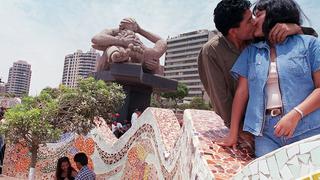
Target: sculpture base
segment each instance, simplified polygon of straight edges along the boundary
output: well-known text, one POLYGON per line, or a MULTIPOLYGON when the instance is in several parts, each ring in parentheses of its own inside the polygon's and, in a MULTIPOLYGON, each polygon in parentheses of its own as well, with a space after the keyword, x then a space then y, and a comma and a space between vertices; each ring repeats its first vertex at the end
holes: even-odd
POLYGON ((119 109, 120 116, 119 120, 122 121, 127 120, 131 121, 131 116, 135 109, 140 109, 138 110, 143 111, 150 106, 151 95, 153 91, 166 92, 175 91, 177 87, 178 81, 172 80, 156 75, 145 73, 142 68, 141 64, 129 63, 131 64, 119 64, 115 63, 110 65, 110 70, 106 71, 101 71, 93 73, 94 79, 103 80, 106 82, 115 82, 121 84, 126 94, 126 98, 124 104, 120 110, 119 109))

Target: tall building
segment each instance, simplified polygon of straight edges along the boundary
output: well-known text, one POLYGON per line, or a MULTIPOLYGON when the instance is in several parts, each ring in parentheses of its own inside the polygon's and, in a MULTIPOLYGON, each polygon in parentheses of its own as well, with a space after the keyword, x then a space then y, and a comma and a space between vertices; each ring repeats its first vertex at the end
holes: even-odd
POLYGON ((9 93, 15 94, 16 96, 20 97, 24 95, 28 95, 29 93, 31 77, 31 73, 32 73, 31 69, 31 65, 29 64, 25 61, 20 60, 18 61, 13 63, 13 66, 9 69, 9 73, 8 80, 6 86, 6 92, 9 93))
POLYGON ((195 31, 186 33, 173 37, 169 37, 167 40, 167 49, 165 57, 165 63, 164 74, 167 78, 176 80, 183 83, 187 85, 189 92, 188 96, 183 100, 191 101, 193 97, 205 97, 205 91, 201 82, 198 71, 197 58, 200 51, 203 45, 217 33, 217 31, 199 30, 195 31))
POLYGON ((6 89, 5 84, 2 80, 1 78, 0 80, 0 94, 2 94, 6 92, 6 89))
POLYGON ((64 67, 63 71, 62 84, 63 84, 69 87, 76 87, 78 82, 79 78, 86 78, 89 74, 95 70, 96 63, 97 59, 101 56, 93 49, 91 49, 91 50, 85 53, 84 54, 81 50, 77 50, 77 52, 65 56, 64 67))

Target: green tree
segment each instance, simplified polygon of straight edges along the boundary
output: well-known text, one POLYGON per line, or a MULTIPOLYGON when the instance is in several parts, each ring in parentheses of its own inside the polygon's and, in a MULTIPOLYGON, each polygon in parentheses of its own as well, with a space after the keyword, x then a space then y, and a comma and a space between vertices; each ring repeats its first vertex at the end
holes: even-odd
POLYGON ((170 99, 174 101, 174 105, 173 107, 175 110, 175 112, 178 106, 178 102, 180 99, 180 101, 188 95, 188 88, 184 83, 180 83, 179 81, 177 88, 178 89, 174 92, 162 93, 161 96, 165 98, 170 99))
POLYGON ((109 114, 113 113, 121 106, 125 96, 121 86, 113 83, 108 85, 101 81, 97 81, 92 78, 88 78, 80 81, 78 88, 71 89, 61 85, 58 89, 46 88, 37 96, 33 97, 27 96, 23 98, 22 103, 8 110, 5 114, 5 120, 0 126, 0 133, 5 135, 6 140, 10 143, 21 143, 27 147, 31 153, 31 158, 29 179, 34 179, 34 169, 36 165, 39 146, 58 140, 63 132, 74 132, 85 135, 94 127, 94 118, 98 116, 102 117, 106 120, 110 120, 109 114))
POLYGON ((209 110, 211 109, 209 105, 210 104, 204 103, 206 102, 202 99, 204 98, 198 97, 194 97, 190 103, 189 106, 190 109, 196 109, 209 110))
POLYGON ((150 105, 152 107, 162 108, 161 99, 160 95, 158 94, 160 93, 155 93, 155 92, 151 94, 150 105))
MULTIPOLYGON (((114 83, 106 84, 101 80, 97 81, 92 78, 88 78, 83 80, 78 83, 78 88, 72 89, 62 86, 60 88, 60 94, 58 98, 59 106, 59 113, 56 119, 56 124, 63 124, 65 128, 64 130, 68 132, 76 132, 79 134, 87 134, 94 126, 93 121, 94 117, 101 117, 110 123, 111 119, 110 115, 115 112, 121 107, 123 103, 125 98, 125 94, 121 86, 114 83)), ((56 92, 51 92, 54 94, 56 92)))
POLYGON ((15 94, 11 93, 0 93, 0 96, 8 98, 15 98, 16 97, 15 94))
POLYGON ((189 105, 190 107, 190 104, 188 103, 181 103, 183 104, 179 104, 178 107, 180 110, 184 111, 186 109, 190 109, 189 105))

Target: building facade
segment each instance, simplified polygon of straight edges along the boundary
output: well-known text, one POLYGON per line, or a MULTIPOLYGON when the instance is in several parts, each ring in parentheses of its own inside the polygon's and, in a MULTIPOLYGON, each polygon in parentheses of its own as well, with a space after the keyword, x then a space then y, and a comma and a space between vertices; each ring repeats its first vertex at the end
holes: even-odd
POLYGON ((6 89, 5 84, 0 82, 0 94, 2 94, 6 93, 6 89))
POLYGON ((28 95, 29 93, 31 77, 31 73, 32 73, 31 69, 31 65, 29 64, 25 61, 20 60, 18 61, 13 63, 13 65, 9 70, 8 80, 6 86, 6 92, 9 93, 13 94, 18 97, 22 97, 24 95, 28 95))
POLYGON ((95 70, 96 63, 98 59, 100 56, 99 52, 98 54, 94 49, 91 49, 91 50, 85 53, 84 53, 80 50, 72 54, 70 54, 65 56, 64 67, 63 71, 62 84, 72 88, 77 86, 77 84, 80 78, 86 78, 89 74, 95 70))
POLYGON ((169 37, 167 40, 167 49, 165 57, 165 61, 164 76, 170 79, 174 79, 187 85, 189 92, 188 96, 183 100, 190 101, 195 97, 208 97, 204 95, 207 94, 206 93, 201 82, 198 71, 197 58, 201 49, 203 45, 217 33, 216 31, 202 30, 190 32, 173 37, 169 37))
POLYGON ((0 97, 2 93, 3 94, 6 93, 5 81, 4 83, 0 77, 0 97))

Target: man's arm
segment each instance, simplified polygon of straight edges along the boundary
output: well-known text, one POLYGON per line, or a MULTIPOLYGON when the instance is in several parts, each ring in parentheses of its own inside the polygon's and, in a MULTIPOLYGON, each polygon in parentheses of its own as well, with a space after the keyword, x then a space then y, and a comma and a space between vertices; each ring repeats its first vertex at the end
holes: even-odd
POLYGON ((303 27, 296 24, 286 23, 277 23, 272 29, 269 34, 269 40, 273 43, 279 43, 283 42, 286 38, 288 36, 298 34, 302 34, 311 35, 317 37, 318 37, 318 35, 314 29, 309 27, 303 27))
POLYGON ((302 33, 306 35, 311 35, 315 37, 318 37, 318 34, 313 28, 309 27, 301 27, 302 33))

